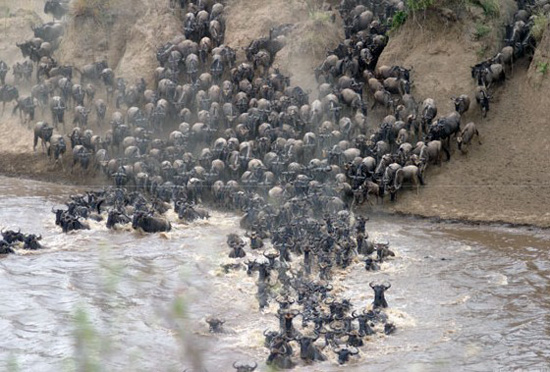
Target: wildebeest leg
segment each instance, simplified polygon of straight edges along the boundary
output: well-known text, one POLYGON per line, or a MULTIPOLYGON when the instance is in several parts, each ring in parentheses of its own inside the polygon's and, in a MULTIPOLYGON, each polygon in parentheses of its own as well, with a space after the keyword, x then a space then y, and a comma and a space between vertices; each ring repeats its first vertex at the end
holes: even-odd
MULTIPOLYGON (((451 155, 448 149, 444 146, 442 146, 442 148, 445 153, 447 157, 446 161, 450 161, 451 155)), ((441 166, 441 163, 440 164, 441 166)))

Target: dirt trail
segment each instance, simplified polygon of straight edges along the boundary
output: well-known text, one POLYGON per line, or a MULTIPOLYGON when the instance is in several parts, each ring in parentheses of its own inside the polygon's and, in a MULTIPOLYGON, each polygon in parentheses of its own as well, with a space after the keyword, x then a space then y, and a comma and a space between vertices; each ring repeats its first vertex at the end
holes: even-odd
MULTIPOLYGON (((486 119, 482 118, 473 96, 474 82, 470 75, 469 67, 478 61, 479 43, 470 40, 468 33, 468 24, 453 25, 439 33, 410 21, 402 31, 393 36, 381 59, 381 63, 414 66, 414 93, 419 102, 428 96, 436 99, 441 116, 453 111, 450 97, 465 93, 470 95, 473 103, 469 112, 464 115, 462 125, 474 120, 482 138, 482 145, 473 144, 466 155, 461 154, 453 143, 452 159, 440 168, 433 166, 427 171, 427 183, 418 196, 411 192, 400 194, 398 202, 390 207, 392 211, 446 219, 461 219, 490 222, 502 221, 517 224, 533 224, 550 228, 550 212, 546 209, 550 204, 550 176, 547 163, 550 152, 550 126, 546 124, 550 113, 547 93, 550 84, 547 78, 534 71, 527 72, 528 64, 524 61, 516 65, 513 73, 502 86, 492 89, 493 98, 490 111, 486 119)), ((548 32, 539 48, 547 54, 550 38, 548 32)))

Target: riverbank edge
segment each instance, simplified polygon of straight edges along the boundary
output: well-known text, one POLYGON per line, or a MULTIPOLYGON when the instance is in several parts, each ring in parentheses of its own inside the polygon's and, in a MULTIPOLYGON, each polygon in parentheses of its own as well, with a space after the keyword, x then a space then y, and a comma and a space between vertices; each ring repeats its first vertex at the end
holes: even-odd
MULTIPOLYGON (((436 224, 444 223, 449 225, 458 224, 463 224, 469 226, 478 226, 497 227, 514 228, 532 230, 536 229, 545 231, 550 230, 550 226, 535 222, 525 223, 518 223, 500 219, 490 220, 483 220, 465 217, 445 217, 392 210, 392 205, 385 206, 379 206, 374 209, 370 209, 363 207, 358 208, 353 212, 370 217, 381 216, 395 216, 403 218, 409 218, 427 221, 436 224)), ((16 172, 7 170, 2 164, 0 167, 0 177, 25 179, 35 181, 80 187, 104 187, 108 184, 90 186, 90 179, 82 178, 77 178, 70 180, 60 176, 59 172, 46 172, 40 174, 29 172, 16 172)), ((4 158, 2 153, 0 157, 4 158)))

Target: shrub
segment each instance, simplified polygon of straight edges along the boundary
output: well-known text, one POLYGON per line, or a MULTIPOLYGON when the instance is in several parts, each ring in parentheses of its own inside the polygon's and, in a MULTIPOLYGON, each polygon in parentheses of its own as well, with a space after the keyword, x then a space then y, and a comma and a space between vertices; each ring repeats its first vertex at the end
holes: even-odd
POLYGON ((549 62, 545 62, 539 61, 536 63, 536 67, 537 71, 543 75, 546 75, 548 71, 549 67, 549 62))
POLYGON ((534 22, 531 31, 532 36, 533 36, 538 44, 541 40, 545 30, 547 29, 548 23, 548 17, 543 14, 538 14, 534 16, 534 22))
POLYGON ((470 0, 471 3, 483 9, 483 11, 486 17, 492 17, 497 18, 500 14, 500 6, 497 0, 470 0))
POLYGON ((474 34, 474 35, 477 41, 478 40, 488 35, 491 30, 492 29, 488 26, 484 24, 478 23, 477 25, 476 23, 476 28, 474 34))
POLYGON ((399 11, 394 14, 394 15, 392 19, 391 30, 395 30, 401 27, 405 22, 407 18, 408 14, 404 11, 399 11))
POLYGON ((407 6, 409 10, 413 12, 422 11, 426 10, 434 5, 435 1, 436 0, 407 0, 407 6))

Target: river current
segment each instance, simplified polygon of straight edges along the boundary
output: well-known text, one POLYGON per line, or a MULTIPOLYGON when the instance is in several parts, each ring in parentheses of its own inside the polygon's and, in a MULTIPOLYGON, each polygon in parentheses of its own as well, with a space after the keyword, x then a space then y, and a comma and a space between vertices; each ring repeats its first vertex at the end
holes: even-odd
MULTIPOLYGON (((231 371, 233 362, 248 363, 259 362, 258 371, 268 371, 265 362, 268 352, 263 346, 263 329, 277 329, 276 302, 261 313, 257 308, 255 276, 249 277, 244 270, 225 273, 219 265, 232 262, 227 256, 226 235, 232 232, 245 234, 239 227, 239 216, 213 211, 210 220, 188 224, 174 223, 170 233, 145 235, 127 229, 108 231, 103 223, 92 223, 92 230, 63 234, 55 224, 51 209, 77 190, 67 186, 0 177, 0 227, 42 234, 43 250, 31 252, 21 250, 0 259, 0 369, 10 371, 181 371, 199 366, 209 371, 231 371), (210 334, 205 320, 210 315, 226 320, 224 334, 210 334)), ((376 215, 366 225, 371 238, 390 241, 396 257, 382 264, 382 269, 374 273, 365 271, 363 262, 358 261, 336 276, 334 292, 350 299, 355 308, 364 308, 372 302, 373 294, 367 283, 387 280, 393 285, 386 293, 389 317, 398 327, 392 336, 378 335, 367 341, 358 358, 353 356, 345 371, 538 371, 550 369, 550 232, 533 229, 434 223, 410 218, 376 215)), ((327 362, 305 365, 296 357, 296 371, 342 371, 333 352, 326 348, 327 362)), ((248 250, 247 260, 258 254, 248 250)))

